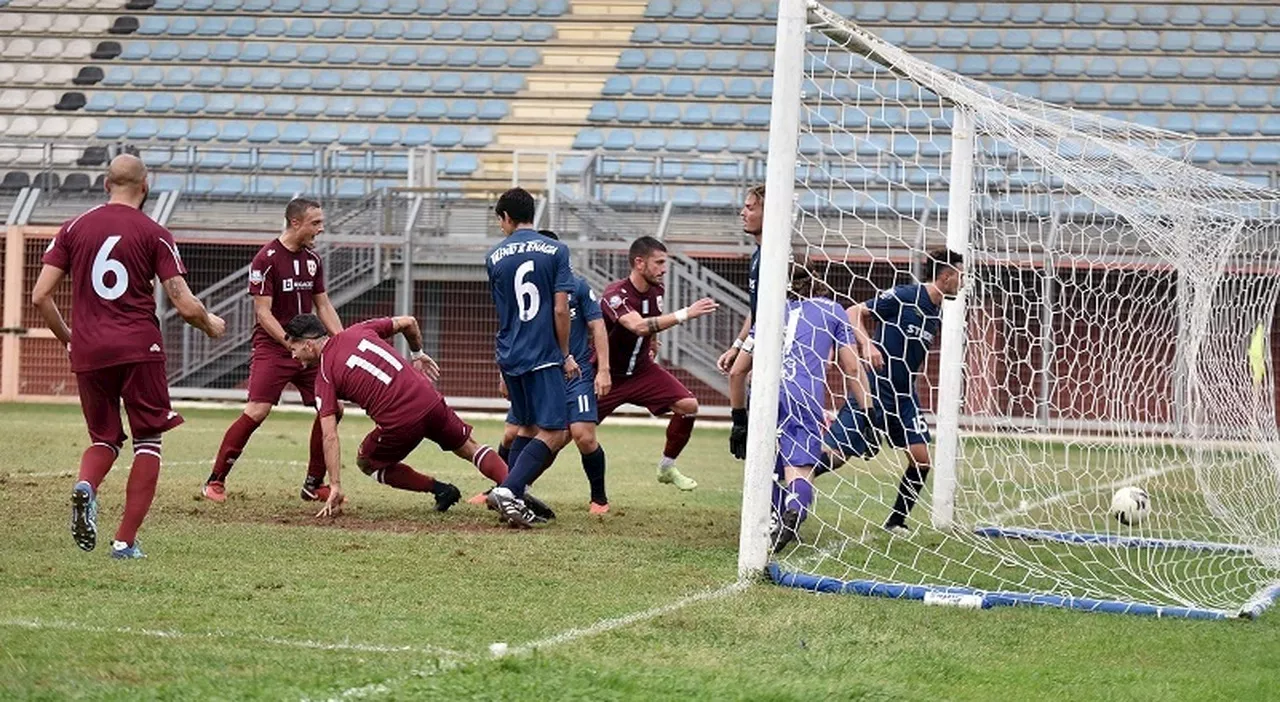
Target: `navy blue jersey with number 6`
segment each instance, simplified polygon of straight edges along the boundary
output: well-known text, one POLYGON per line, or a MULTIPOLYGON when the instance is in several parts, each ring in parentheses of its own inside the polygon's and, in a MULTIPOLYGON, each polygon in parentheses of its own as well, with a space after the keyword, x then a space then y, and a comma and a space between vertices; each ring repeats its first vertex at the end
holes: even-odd
POLYGON ((568 248, 562 243, 543 236, 531 229, 519 229, 489 251, 486 262, 491 294, 497 311, 499 328, 496 338, 496 360, 502 372, 508 375, 519 375, 542 368, 561 365, 565 361, 556 338, 554 320, 554 298, 556 292, 573 293, 578 286, 570 267, 568 248))

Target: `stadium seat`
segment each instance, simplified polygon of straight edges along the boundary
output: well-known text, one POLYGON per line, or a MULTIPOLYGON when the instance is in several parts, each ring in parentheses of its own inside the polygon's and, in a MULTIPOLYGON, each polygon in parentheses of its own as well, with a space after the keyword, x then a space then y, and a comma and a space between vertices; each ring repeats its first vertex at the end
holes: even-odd
POLYGON ((390 102, 385 113, 387 118, 396 120, 409 118, 415 115, 418 109, 418 101, 407 98, 396 98, 390 102))
POLYGON ((685 107, 679 119, 681 124, 694 126, 708 123, 711 119, 711 111, 710 107, 704 104, 692 104, 685 107))
MULTIPOLYGON (((461 91, 470 94, 480 94, 487 93, 494 89, 494 85, 492 75, 485 73, 470 73, 461 86, 461 91)), ((443 92, 440 87, 440 81, 437 81, 436 88, 436 92, 443 92)))
MULTIPOLYGON (((694 96, 700 98, 717 98, 723 95, 725 90, 724 79, 712 76, 701 79, 697 84, 693 92, 694 96)), ((670 90, 669 84, 667 89, 670 90)))
POLYGON ((432 145, 438 148, 452 148, 458 146, 462 141, 463 131, 458 127, 450 125, 446 125, 438 128, 433 137, 432 141, 432 145))
POLYGON ((434 46, 432 47, 425 47, 418 56, 417 63, 422 66, 431 66, 436 67, 443 66, 448 61, 449 53, 447 48, 434 46))
POLYGON ((530 47, 517 47, 508 54, 508 66, 512 68, 530 68, 536 66, 541 58, 538 51, 530 47))
POLYGON ((309 135, 309 130, 306 125, 297 123, 287 123, 281 131, 277 141, 278 143, 288 145, 295 145, 300 144, 306 141, 309 135))
POLYGON ((742 108, 737 105, 727 104, 729 105, 721 105, 716 108, 711 119, 712 124, 718 126, 737 126, 741 124, 743 120, 742 108))
POLYGON ((1242 88, 1237 94, 1236 101, 1237 106, 1244 108, 1280 107, 1280 92, 1277 92, 1273 98, 1268 99, 1268 89, 1258 86, 1250 86, 1242 88))
MULTIPOLYGON (((673 66, 679 70, 686 71, 700 71, 707 68, 708 56, 705 51, 687 51, 680 54, 677 61, 674 52, 663 52, 655 51, 649 62, 649 70, 666 70, 673 66), (672 64, 667 66, 655 65, 655 60, 661 52, 671 56, 672 64)), ((733 64, 736 66, 736 59, 733 64)))
POLYGON ((1134 104, 1137 101, 1138 95, 1137 87, 1131 84, 1120 83, 1111 85, 1108 89, 1106 95, 1106 101, 1109 105, 1118 106, 1126 106, 1134 104))
POLYGON ((756 86, 754 81, 748 78, 732 78, 729 82, 725 89, 725 97, 732 99, 741 99, 753 97, 756 90, 756 86))
POLYGON ((657 151, 663 149, 665 145, 665 133, 657 130, 645 130, 639 134, 636 140, 634 148, 639 151, 657 151))
POLYGON ((596 149, 602 146, 604 141, 604 136, 598 130, 591 128, 587 128, 579 131, 575 136, 572 146, 573 149, 586 150, 596 149))
POLYGON ((346 74, 342 77, 342 89, 346 91, 361 92, 368 90, 371 86, 372 80, 368 71, 354 71, 346 74))

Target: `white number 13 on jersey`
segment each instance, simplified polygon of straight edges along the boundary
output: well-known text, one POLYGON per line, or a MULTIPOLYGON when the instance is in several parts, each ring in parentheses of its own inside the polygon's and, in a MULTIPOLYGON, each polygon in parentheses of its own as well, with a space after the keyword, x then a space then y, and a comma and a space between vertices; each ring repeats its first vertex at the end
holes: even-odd
POLYGON ((534 261, 530 260, 520 265, 517 269, 514 284, 514 289, 518 307, 520 322, 526 322, 536 317, 540 308, 540 293, 535 283, 525 280, 534 270, 534 261))

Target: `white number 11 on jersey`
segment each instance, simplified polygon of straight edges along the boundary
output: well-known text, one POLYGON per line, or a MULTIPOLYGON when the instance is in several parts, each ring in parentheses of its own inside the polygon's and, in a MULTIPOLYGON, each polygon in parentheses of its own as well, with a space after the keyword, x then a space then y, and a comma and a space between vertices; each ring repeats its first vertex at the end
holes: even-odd
POLYGON ((357 352, 371 351, 394 369, 389 373, 376 365, 370 360, 356 354, 349 355, 345 364, 348 368, 358 368, 370 374, 385 385, 389 385, 393 379, 391 375, 403 369, 403 364, 388 351, 367 339, 363 339, 358 343, 357 352))

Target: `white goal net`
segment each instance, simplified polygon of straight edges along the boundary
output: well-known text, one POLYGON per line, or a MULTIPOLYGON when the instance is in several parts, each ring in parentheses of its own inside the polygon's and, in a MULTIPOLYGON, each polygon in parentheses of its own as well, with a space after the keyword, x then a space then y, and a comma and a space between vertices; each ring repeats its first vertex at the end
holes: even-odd
MULTIPOLYGON (((816 495, 795 543, 773 555, 775 579, 803 587, 957 601, 974 606, 1030 602, 1093 609, 1211 617, 1260 612, 1280 580, 1280 457, 1271 356, 1280 292, 1280 193, 1189 165, 1190 137, 1050 104, 961 76, 893 46, 819 6, 810 4, 796 154, 769 154, 796 164, 792 252, 823 274, 828 294, 843 306, 870 304, 868 330, 879 339, 887 326, 912 324, 932 303, 889 305, 884 319, 873 301, 885 290, 931 280, 924 252, 944 245, 965 255, 964 284, 959 299, 942 304, 942 328, 924 331, 929 352, 910 385, 930 431, 931 475, 903 530, 885 531, 909 459, 901 437, 923 427, 897 416, 912 399, 900 389, 873 393, 874 458, 851 457, 840 469, 813 479, 816 495), (1137 485, 1149 495, 1149 510, 1137 524, 1124 525, 1109 510, 1115 491, 1137 485)), ((844 402, 845 379, 831 360, 827 369, 826 420, 831 422, 844 402)), ((920 340, 916 328, 897 331, 920 340)))

